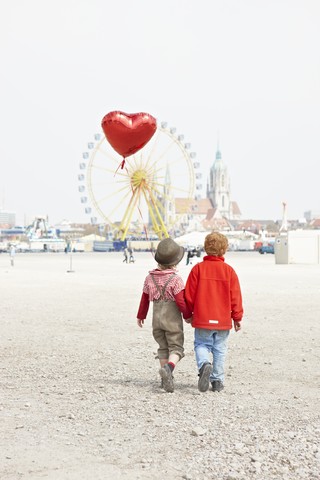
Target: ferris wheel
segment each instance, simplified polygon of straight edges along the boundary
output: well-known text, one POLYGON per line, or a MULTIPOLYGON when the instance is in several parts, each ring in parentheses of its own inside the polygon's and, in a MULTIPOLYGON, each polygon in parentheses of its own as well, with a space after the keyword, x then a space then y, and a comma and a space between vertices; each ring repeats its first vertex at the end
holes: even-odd
POLYGON ((87 144, 88 150, 83 153, 78 176, 80 199, 92 224, 103 223, 115 238, 123 240, 130 235, 153 234, 160 238, 165 238, 178 229, 181 222, 181 215, 188 212, 192 201, 200 197, 199 193, 202 188, 201 180, 200 165, 195 159, 197 153, 190 151, 191 145, 184 142, 184 135, 178 135, 175 128, 169 127, 166 122, 162 122, 149 142, 135 154, 126 158, 123 168, 121 168, 121 158, 113 149, 107 141, 103 133, 94 134, 93 140, 87 144), (179 209, 175 208, 178 201, 179 209))

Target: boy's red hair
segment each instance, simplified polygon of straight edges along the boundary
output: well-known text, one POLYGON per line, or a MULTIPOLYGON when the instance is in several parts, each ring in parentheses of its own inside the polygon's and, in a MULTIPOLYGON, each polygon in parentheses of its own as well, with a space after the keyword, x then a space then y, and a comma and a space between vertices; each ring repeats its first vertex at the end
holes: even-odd
POLYGON ((204 246, 205 252, 206 250, 207 255, 219 256, 223 256, 227 250, 228 246, 228 240, 226 236, 217 232, 213 232, 213 233, 208 234, 205 239, 204 246))

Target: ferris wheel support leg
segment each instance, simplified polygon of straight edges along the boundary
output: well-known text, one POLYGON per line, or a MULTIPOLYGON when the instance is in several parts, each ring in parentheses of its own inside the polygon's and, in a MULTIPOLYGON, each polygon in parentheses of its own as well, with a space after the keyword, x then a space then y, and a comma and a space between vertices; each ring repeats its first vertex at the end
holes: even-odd
POLYGON ((162 217, 156 204, 156 201, 150 189, 147 189, 151 203, 148 201, 145 189, 143 191, 148 207, 151 220, 155 231, 160 238, 162 238, 161 232, 162 233, 164 237, 169 237, 169 235, 167 231, 167 229, 162 219, 162 217))
POLYGON ((121 241, 125 240, 127 234, 134 210, 136 206, 139 197, 137 193, 137 189, 135 189, 129 203, 129 205, 127 209, 124 217, 118 230, 123 232, 121 236, 121 241))

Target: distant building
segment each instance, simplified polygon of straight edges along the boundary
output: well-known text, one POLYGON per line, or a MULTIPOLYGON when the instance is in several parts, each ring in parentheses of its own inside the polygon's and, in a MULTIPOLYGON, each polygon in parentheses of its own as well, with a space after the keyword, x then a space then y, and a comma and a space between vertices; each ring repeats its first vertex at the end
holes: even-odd
POLYGON ((10 228, 14 226, 15 226, 16 220, 16 214, 12 212, 8 212, 3 210, 0 210, 0 228, 10 228))
POLYGON ((320 229, 320 215, 319 217, 312 220, 311 221, 309 225, 312 229, 320 229))
POLYGON ((211 230, 209 231, 218 230, 231 230, 232 228, 231 224, 230 223, 226 217, 222 215, 218 208, 210 208, 207 212, 206 218, 202 221, 202 224, 205 230, 211 230))
POLYGON ((199 230, 199 231, 204 230, 202 223, 207 216, 208 211, 212 206, 210 201, 208 198, 202 199, 198 199, 176 198, 175 201, 176 223, 181 231, 181 232, 199 230))
POLYGON ((309 223, 312 220, 316 219, 320 217, 320 211, 310 210, 305 212, 304 213, 304 217, 309 223))
POLYGON ((222 216, 229 220, 239 220, 241 217, 241 212, 236 202, 231 199, 231 195, 230 180, 226 164, 223 162, 220 150, 217 148, 215 160, 209 172, 209 178, 207 186, 207 196, 210 200, 213 208, 217 209, 222 216))
POLYGON ((241 220, 241 213, 237 203, 231 199, 230 179, 227 168, 222 159, 221 152, 217 149, 215 160, 210 170, 207 186, 206 199, 193 199, 175 198, 175 211, 177 223, 181 231, 206 230, 212 230, 216 229, 223 230, 229 230, 233 229, 233 222, 241 220))

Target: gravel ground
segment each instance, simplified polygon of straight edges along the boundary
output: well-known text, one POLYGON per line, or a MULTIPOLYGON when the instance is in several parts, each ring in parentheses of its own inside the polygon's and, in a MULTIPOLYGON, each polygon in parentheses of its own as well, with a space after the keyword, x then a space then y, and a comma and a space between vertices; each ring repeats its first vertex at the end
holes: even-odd
MULTIPOLYGON (((9 255, 0 254, 1 315, 0 330, 0 479, 101 480, 181 480, 320 479, 319 365, 320 265, 275 265, 274 255, 260 255, 255 252, 228 252, 225 260, 237 270, 243 291, 245 314, 242 332, 231 334, 226 365, 226 389, 219 393, 197 391, 197 373, 193 349, 193 329, 185 323, 185 356, 175 370, 175 393, 169 394, 160 389, 155 343, 152 337, 150 313, 143 329, 136 327, 136 315, 145 276, 155 265, 151 253, 137 253, 135 264, 123 264, 121 253, 57 254, 17 254, 14 267, 10 266, 9 255)), ((191 268, 183 261, 178 269, 185 281, 191 268)))

